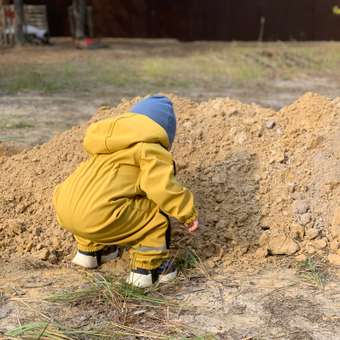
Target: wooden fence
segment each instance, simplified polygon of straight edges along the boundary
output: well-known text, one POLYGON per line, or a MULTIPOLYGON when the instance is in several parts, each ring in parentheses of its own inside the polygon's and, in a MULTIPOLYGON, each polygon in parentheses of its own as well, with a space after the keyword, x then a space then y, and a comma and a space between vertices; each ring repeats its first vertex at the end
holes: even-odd
MULTIPOLYGON (((340 16, 333 15, 332 7, 340 4, 340 0, 199 0, 88 0, 88 5, 93 7, 94 33, 98 36, 160 38, 177 38, 183 40, 256 40, 262 36, 263 40, 340 40, 340 16)), ((67 9, 71 4, 72 0, 25 0, 25 3, 47 4, 51 35, 55 36, 70 35, 67 9)))
MULTIPOLYGON (((14 33, 15 16, 14 5, 2 5, 0 8, 0 45, 5 46, 13 46, 15 43, 15 31, 14 33)), ((39 28, 48 30, 47 11, 47 7, 44 5, 24 5, 24 19, 25 25, 31 25, 39 28)))

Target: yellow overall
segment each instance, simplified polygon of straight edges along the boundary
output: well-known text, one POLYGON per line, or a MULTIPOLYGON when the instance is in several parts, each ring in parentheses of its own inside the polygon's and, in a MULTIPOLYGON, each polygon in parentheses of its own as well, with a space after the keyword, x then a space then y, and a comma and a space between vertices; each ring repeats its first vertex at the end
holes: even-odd
POLYGON ((89 252, 100 250, 106 245, 118 245, 131 246, 132 268, 155 269, 169 256, 165 237, 168 226, 168 214, 183 223, 191 223, 196 217, 193 195, 175 180, 172 155, 168 150, 169 143, 166 131, 149 117, 132 113, 127 113, 116 117, 103 120, 93 124, 88 128, 83 145, 91 157, 84 162, 61 184, 56 187, 53 198, 53 202, 60 225, 74 234, 77 241, 79 250, 89 252))

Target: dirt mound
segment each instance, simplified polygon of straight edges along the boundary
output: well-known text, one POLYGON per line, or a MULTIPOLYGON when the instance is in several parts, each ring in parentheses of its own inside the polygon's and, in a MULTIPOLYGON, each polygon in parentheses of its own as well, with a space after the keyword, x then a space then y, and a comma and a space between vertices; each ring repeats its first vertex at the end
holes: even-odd
MULTIPOLYGON (((308 93, 291 105, 277 112, 254 105, 248 105, 226 98, 220 98, 200 103, 172 96, 178 119, 178 131, 173 153, 177 162, 179 179, 195 192, 202 222, 200 233, 193 240, 180 228, 175 228, 174 234, 177 247, 189 243, 197 245, 202 256, 218 258, 237 257, 247 252, 261 258, 268 254, 289 254, 302 253, 327 255, 331 249, 333 259, 339 256, 340 222, 339 202, 340 196, 340 139, 340 100, 331 101, 316 94, 308 93)), ((54 262, 64 258, 75 247, 71 235, 57 226, 51 202, 53 187, 68 176, 86 156, 82 148, 82 140, 87 124, 70 130, 56 137, 46 144, 10 157, 0 157, 0 249, 3 258, 30 253, 40 258, 54 262)), ((137 99, 124 101, 116 108, 100 108, 90 122, 128 110, 137 99)))
POLYGON ((24 150, 24 145, 20 145, 13 143, 8 143, 0 142, 0 157, 9 156, 13 155, 20 152, 24 150))

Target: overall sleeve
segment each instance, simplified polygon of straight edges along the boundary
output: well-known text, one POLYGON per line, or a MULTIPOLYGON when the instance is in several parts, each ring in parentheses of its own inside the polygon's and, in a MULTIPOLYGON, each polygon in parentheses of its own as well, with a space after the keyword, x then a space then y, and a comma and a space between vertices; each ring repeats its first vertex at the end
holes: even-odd
POLYGON ((147 197, 158 205, 163 212, 175 218, 181 222, 189 225, 197 216, 196 210, 194 206, 194 198, 192 193, 180 184, 177 181, 174 175, 174 170, 172 154, 159 144, 149 143, 143 143, 141 148, 140 165, 141 170, 140 185, 141 190, 146 193, 147 197))

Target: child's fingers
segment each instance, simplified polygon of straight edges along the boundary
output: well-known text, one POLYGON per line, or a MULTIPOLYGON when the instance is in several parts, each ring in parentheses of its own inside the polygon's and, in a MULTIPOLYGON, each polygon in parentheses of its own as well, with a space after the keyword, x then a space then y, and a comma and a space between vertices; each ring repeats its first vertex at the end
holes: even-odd
POLYGON ((196 220, 194 221, 193 222, 189 227, 188 225, 188 228, 189 232, 193 232, 197 230, 198 228, 198 221, 196 220))

